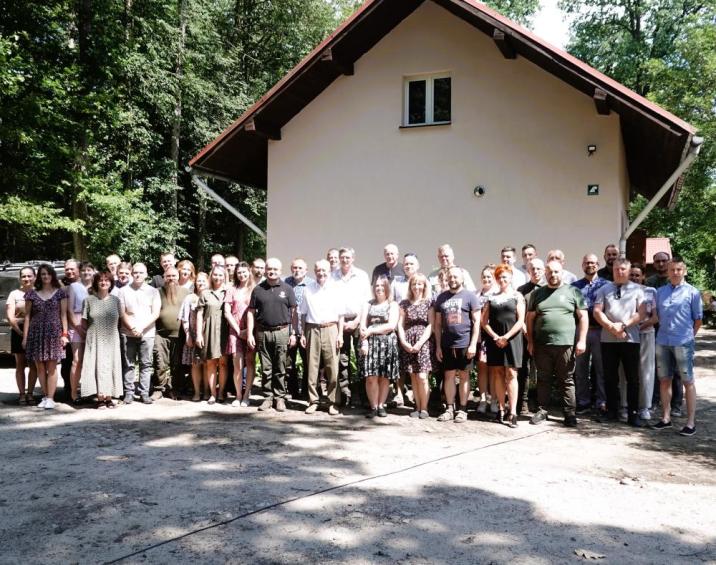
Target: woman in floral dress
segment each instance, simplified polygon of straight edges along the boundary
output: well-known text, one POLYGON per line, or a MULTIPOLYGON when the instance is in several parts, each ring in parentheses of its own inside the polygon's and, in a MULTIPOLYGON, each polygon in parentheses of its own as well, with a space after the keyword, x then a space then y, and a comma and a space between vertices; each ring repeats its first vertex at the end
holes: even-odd
POLYGON ((54 396, 57 384, 57 364, 65 355, 65 348, 68 342, 67 299, 65 291, 62 287, 53 268, 47 264, 42 264, 38 269, 34 288, 25 295, 25 318, 23 344, 28 361, 35 363, 44 396, 38 407, 48 409, 55 408, 54 396))
POLYGON ((429 393, 428 376, 432 369, 431 356, 431 337, 434 320, 434 313, 432 309, 431 289, 427 279, 424 275, 418 273, 409 278, 407 298, 400 302, 398 329, 398 336, 401 347, 399 356, 401 375, 409 374, 411 379, 415 405, 415 410, 409 415, 413 418, 429 418, 427 409, 429 393))
POLYGON ((365 304, 362 312, 360 327, 361 349, 360 361, 361 372, 366 381, 366 391, 370 405, 370 410, 366 417, 387 417, 386 404, 390 383, 398 379, 399 368, 396 329, 399 316, 399 307, 392 299, 388 278, 378 277, 373 286, 374 299, 365 304))
POLYGON ((186 338, 182 353, 182 364, 191 367, 191 376, 194 391, 192 401, 197 403, 202 399, 201 392, 202 382, 207 393, 207 397, 211 396, 206 378, 205 365, 199 354, 200 353, 196 346, 197 331, 196 318, 197 309, 201 293, 209 287, 209 276, 204 272, 199 272, 196 276, 194 283, 194 292, 186 297, 180 309, 178 318, 182 324, 186 338))

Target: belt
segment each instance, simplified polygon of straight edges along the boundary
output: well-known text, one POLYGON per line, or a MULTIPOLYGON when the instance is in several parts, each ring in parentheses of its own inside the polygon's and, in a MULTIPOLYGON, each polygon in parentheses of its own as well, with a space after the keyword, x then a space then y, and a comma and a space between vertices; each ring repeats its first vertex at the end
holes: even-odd
POLYGON ((258 327, 258 331, 278 331, 284 329, 288 327, 288 323, 283 325, 273 326, 269 326, 259 325, 258 327))
POLYGON ((306 323, 307 326, 313 328, 326 328, 331 327, 337 325, 337 321, 332 321, 334 322, 318 323, 306 323))

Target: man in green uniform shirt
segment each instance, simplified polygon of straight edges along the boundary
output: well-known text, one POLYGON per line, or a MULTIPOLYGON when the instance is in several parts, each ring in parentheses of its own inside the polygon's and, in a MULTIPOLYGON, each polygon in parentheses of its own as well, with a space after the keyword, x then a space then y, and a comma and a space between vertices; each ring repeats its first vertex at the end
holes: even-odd
POLYGON ((553 260, 546 265, 546 274, 547 286, 537 288, 531 293, 526 320, 528 336, 528 349, 534 357, 537 371, 537 389, 539 409, 531 419, 531 424, 540 424, 548 418, 547 410, 551 393, 552 378, 555 374, 562 389, 562 397, 565 427, 577 427, 574 375, 575 365, 575 357, 585 352, 588 326, 587 307, 581 294, 577 289, 563 283, 563 267, 559 261, 553 260), (575 346, 575 333, 577 337, 575 346))

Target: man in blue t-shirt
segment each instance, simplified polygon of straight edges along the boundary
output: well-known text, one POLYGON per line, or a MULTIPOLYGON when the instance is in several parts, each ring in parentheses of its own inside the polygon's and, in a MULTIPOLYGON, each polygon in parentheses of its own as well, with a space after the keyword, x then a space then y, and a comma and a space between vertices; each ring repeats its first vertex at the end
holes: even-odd
POLYGON ((695 432, 695 412, 696 396, 693 371, 693 364, 695 337, 702 324, 703 308, 701 296, 698 290, 684 280, 687 272, 684 260, 674 257, 669 263, 668 270, 669 282, 657 289, 656 304, 659 326, 656 338, 656 361, 661 395, 662 419, 653 427, 658 430, 672 427, 670 409, 670 403, 672 391, 671 382, 676 373, 680 373, 685 392, 687 411, 687 423, 679 433, 684 436, 692 436, 695 432))
POLYGON ((454 420, 457 424, 467 421, 467 403, 470 383, 469 374, 476 354, 479 330, 480 305, 475 293, 464 289, 463 284, 463 272, 461 268, 454 266, 449 269, 448 280, 448 289, 438 296, 435 303, 435 334, 437 359, 443 363, 444 371, 444 389, 447 405, 445 412, 437 420, 442 422, 454 420), (455 376, 459 376, 459 405, 456 412, 455 405, 455 376))

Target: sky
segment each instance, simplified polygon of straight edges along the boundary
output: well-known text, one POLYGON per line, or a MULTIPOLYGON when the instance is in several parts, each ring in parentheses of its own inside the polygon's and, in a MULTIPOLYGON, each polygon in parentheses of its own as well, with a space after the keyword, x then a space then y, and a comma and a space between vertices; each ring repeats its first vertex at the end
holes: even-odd
POLYGON ((562 20, 562 14, 557 5, 559 0, 540 0, 541 8, 534 18, 533 23, 533 29, 534 33, 557 47, 564 48, 568 40, 568 23, 562 20))

